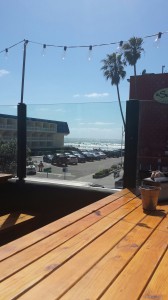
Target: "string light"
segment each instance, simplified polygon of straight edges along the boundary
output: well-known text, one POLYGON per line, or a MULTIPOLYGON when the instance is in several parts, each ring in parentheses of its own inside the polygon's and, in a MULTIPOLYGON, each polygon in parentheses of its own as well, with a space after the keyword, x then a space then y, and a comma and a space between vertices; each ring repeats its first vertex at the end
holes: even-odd
POLYGON ((122 47, 124 42, 122 41, 120 41, 118 47, 117 48, 117 52, 122 53, 122 47))
POLYGON ((8 56, 8 48, 6 48, 5 51, 5 57, 7 60, 8 56))
POLYGON ((89 48, 88 60, 90 61, 92 57, 92 45, 90 45, 89 48))
POLYGON ((162 32, 159 32, 158 35, 157 39, 160 39, 162 35, 162 32))
POLYGON ((162 36, 162 32, 159 32, 155 40, 155 44, 157 48, 159 48, 160 40, 162 36))
POLYGON ((46 44, 43 44, 42 56, 45 56, 46 54, 46 44))
MULTIPOLYGON (((0 53, 3 53, 8 54, 8 50, 16 46, 21 43, 25 42, 40 45, 43 47, 43 54, 45 51, 47 46, 48 47, 63 48, 63 54, 62 58, 63 60, 65 59, 65 55, 67 51, 68 48, 89 48, 89 55, 88 59, 90 60, 91 58, 91 54, 94 47, 102 47, 112 45, 118 45, 118 50, 121 50, 123 43, 127 43, 129 41, 122 41, 107 43, 96 44, 88 45, 78 45, 66 46, 50 44, 42 43, 33 41, 29 41, 24 39, 24 40, 21 41, 15 44, 0 51, 0 53)), ((150 38, 155 37, 155 42, 158 48, 158 43, 159 43, 161 38, 163 34, 167 34, 168 32, 168 31, 164 31, 166 32, 160 32, 156 34, 148 35, 143 37, 142 39, 150 38)))

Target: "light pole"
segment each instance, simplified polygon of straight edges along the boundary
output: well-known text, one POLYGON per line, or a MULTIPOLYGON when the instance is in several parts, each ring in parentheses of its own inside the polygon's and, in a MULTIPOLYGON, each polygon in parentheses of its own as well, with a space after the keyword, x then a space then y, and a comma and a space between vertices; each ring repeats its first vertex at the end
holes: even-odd
POLYGON ((122 125, 122 130, 121 143, 121 167, 122 169, 123 159, 123 147, 124 133, 124 129, 122 125))
POLYGON ((26 104, 23 103, 24 93, 24 83, 25 75, 26 55, 26 49, 28 42, 28 40, 25 40, 24 43, 23 57, 22 72, 21 92, 21 100, 19 104, 18 102, 17 111, 18 114, 17 119, 17 177, 20 179, 18 180, 23 180, 26 176, 26 104))
POLYGON ((164 73, 165 64, 164 66, 163 64, 162 69, 162 73, 164 73))

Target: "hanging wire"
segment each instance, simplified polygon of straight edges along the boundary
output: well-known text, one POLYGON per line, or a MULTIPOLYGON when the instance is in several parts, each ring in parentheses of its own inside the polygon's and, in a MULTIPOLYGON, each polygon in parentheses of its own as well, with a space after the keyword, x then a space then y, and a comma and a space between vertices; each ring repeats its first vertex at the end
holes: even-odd
POLYGON ((25 39, 23 40, 8 47, 3 50, 0 51, 0 53, 6 52, 6 49, 8 49, 8 50, 18 45, 19 44, 23 43, 24 41, 25 43, 25 39))
MULTIPOLYGON (((43 50, 46 50, 46 47, 50 47, 61 48, 66 52, 68 48, 89 48, 89 51, 93 51, 91 50, 95 47, 101 47, 113 45, 119 45, 120 48, 122 44, 128 42, 121 40, 116 42, 104 43, 88 45, 73 45, 67 46, 51 44, 43 43, 38 42, 24 39, 24 40, 21 41, 10 46, 5 48, 6 49, 1 50, 0 53, 4 52, 6 53, 7 48, 8 50, 18 45, 19 44, 23 43, 26 41, 33 44, 41 45, 43 48, 43 50), (66 51, 65 49, 66 46, 66 51)), ((148 35, 144 36, 143 39, 149 38, 156 37, 156 41, 159 41, 161 38, 163 34, 167 34, 168 32, 168 31, 163 31, 165 32, 154 33, 156 34, 148 35)))

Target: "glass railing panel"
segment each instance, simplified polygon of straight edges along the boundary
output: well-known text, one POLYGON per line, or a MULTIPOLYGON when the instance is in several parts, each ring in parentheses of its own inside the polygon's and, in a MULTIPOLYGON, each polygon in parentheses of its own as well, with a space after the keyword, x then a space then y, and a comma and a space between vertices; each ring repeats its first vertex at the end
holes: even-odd
MULTIPOLYGON (((119 108, 118 101, 113 102, 71 103, 61 103, 49 105, 27 105, 27 117, 34 121, 35 126, 29 123, 27 140, 32 152, 31 158, 36 167, 36 178, 46 178, 57 181, 71 181, 72 184, 81 184, 89 186, 97 186, 110 188, 121 187, 122 185, 121 179, 123 174, 124 152, 124 143, 125 139, 122 121, 119 108), (69 155, 68 160, 64 161, 51 161, 51 156, 59 153, 69 155), (49 122, 57 122, 56 130, 51 129, 49 137, 48 127, 45 131, 44 126, 49 126, 49 122), (41 123, 41 130, 36 131, 37 123, 33 118, 43 120, 41 123), (39 165, 41 160, 43 163, 42 173, 39 165), (77 164, 73 157, 71 155, 77 156, 77 164)), ((123 111, 125 116, 126 102, 122 102, 123 111)))
MULTIPOLYGON (((76 185, 97 186, 110 188, 121 187, 121 181, 123 173, 124 153, 124 143, 125 137, 118 102, 113 100, 113 102, 69 103, 61 103, 49 105, 27 105, 27 179, 31 176, 37 180, 45 179, 64 183, 69 182, 76 185), (54 155, 57 153, 66 155, 66 161, 62 162, 46 161, 46 155, 54 155), (39 167, 40 161, 44 162, 43 163, 42 173, 39 167)), ((17 106, 0 106, 0 172, 12 173, 14 177, 17 176, 17 106)), ((123 111, 125 116, 126 102, 122 102, 123 111)))
POLYGON ((12 173, 14 177, 17 173, 17 106, 9 105, 1 105, 0 108, 0 172, 3 173, 12 173))

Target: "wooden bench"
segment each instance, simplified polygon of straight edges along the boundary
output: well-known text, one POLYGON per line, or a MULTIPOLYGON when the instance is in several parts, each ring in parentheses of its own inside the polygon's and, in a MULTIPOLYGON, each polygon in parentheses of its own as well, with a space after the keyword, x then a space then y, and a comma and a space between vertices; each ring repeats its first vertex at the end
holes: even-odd
POLYGON ((167 274, 168 258, 168 202, 163 205, 159 203, 157 211, 147 213, 143 212, 141 199, 125 188, 120 192, 106 197, 75 212, 49 224, 19 239, 0 247, 0 299, 48 299, 116 299, 124 300, 147 299, 158 299, 167 300, 168 290, 168 278, 167 274))
POLYGON ((11 227, 16 226, 16 225, 31 219, 35 217, 34 216, 26 214, 19 212, 13 212, 11 213, 10 213, 0 216, 0 231, 4 230, 11 227))
POLYGON ((31 229, 31 228, 35 220, 35 216, 34 215, 21 212, 11 212, 1 215, 0 216, 0 245, 2 245, 21 236, 25 233, 32 230, 31 229))
POLYGON ((0 183, 4 183, 9 179, 13 177, 13 175, 12 174, 0 173, 0 183))

